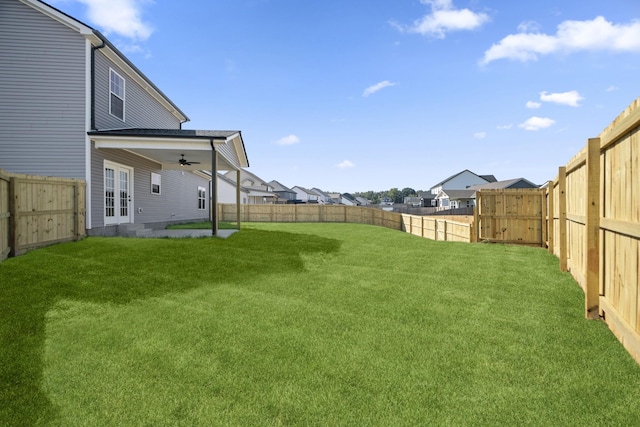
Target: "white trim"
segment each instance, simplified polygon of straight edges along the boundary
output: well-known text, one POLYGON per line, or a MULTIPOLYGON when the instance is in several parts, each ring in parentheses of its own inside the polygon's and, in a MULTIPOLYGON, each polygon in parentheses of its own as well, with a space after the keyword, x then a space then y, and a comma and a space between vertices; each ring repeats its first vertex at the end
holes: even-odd
POLYGON ((152 195, 156 195, 158 196, 162 194, 162 175, 154 172, 151 172, 150 180, 151 184, 151 193, 152 195), (154 183, 154 178, 157 177, 158 192, 154 192, 154 187, 153 189, 154 183))
POLYGON ((116 70, 109 66, 109 114, 113 117, 117 118, 123 122, 126 122, 126 79, 119 74, 116 70), (112 113, 112 94, 118 98, 122 100, 122 117, 117 116, 112 113), (118 78, 122 80, 122 97, 112 89, 112 74, 115 74, 118 78))
MULTIPOLYGON (((103 188, 102 197, 103 201, 102 204, 103 208, 102 213, 105 227, 107 226, 131 223, 131 224, 135 223, 134 212, 135 199, 134 196, 134 176, 135 172, 133 167, 107 160, 104 160, 102 170, 103 188), (116 174, 121 170, 127 170, 129 173, 129 193, 130 201, 128 206, 129 222, 123 222, 120 220, 119 209, 119 202, 114 207, 116 210, 115 222, 111 222, 107 221, 104 189, 105 189, 104 181, 105 179, 104 172, 106 168, 114 169, 115 173, 114 179, 115 179, 114 185, 117 187, 116 183, 119 183, 119 179, 116 174)), ((114 194, 114 198, 117 200, 118 195, 114 194)))
POLYGON ((66 26, 84 35, 93 35, 93 30, 80 22, 66 15, 44 3, 39 1, 27 0, 19 0, 23 3, 31 7, 66 26))
POLYGON ((158 149, 192 151, 211 151, 210 140, 196 140, 189 138, 171 138, 153 139, 150 137, 134 137, 100 136, 94 135, 90 137, 95 143, 96 148, 131 149, 158 149))
POLYGON ((197 210, 207 210, 207 188, 204 186, 198 185, 197 196, 198 206, 197 210), (204 207, 200 208, 200 204, 202 200, 203 201, 204 207), (201 191, 201 189, 205 196, 201 197, 200 198, 201 191))

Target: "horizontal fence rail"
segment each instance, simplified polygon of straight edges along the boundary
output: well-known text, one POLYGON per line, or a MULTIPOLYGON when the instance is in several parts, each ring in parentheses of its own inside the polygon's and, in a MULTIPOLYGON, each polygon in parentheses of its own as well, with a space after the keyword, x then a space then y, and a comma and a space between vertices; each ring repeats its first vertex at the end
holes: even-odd
POLYGON ((81 180, 14 174, 0 170, 0 260, 12 256, 16 256, 30 250, 61 242, 77 240, 86 235, 85 218, 85 182, 81 180))

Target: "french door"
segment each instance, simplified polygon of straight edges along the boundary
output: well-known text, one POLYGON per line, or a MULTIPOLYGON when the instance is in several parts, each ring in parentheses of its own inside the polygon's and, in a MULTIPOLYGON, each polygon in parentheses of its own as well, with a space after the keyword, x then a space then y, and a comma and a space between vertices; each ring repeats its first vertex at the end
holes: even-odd
POLYGON ((129 167, 111 162, 105 161, 104 168, 104 187, 105 225, 128 223, 132 222, 132 207, 133 169, 129 167))

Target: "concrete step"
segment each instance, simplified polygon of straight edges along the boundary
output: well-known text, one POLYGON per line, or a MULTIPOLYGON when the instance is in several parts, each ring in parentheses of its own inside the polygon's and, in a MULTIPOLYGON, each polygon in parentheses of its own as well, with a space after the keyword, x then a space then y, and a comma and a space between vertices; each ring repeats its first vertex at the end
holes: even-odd
POLYGON ((124 237, 145 237, 151 235, 154 231, 145 227, 145 224, 141 223, 137 223, 135 224, 119 224, 118 229, 117 235, 124 237))

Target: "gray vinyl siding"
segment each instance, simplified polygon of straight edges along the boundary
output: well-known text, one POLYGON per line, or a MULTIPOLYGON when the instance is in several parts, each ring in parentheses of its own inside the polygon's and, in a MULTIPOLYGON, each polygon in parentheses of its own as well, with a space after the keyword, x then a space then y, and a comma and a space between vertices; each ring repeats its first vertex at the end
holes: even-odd
POLYGON ((121 69, 114 64, 98 49, 95 54, 95 125, 97 129, 143 128, 179 129, 181 122, 121 69), (125 117, 123 121, 109 113, 109 100, 110 96, 109 85, 109 68, 117 72, 125 81, 125 117))
POLYGON ((78 178, 85 178, 86 104, 85 93, 86 41, 80 34, 16 0, 0 0, 0 168, 10 171, 23 173, 78 178))
POLYGON ((120 150, 94 149, 92 156, 92 203, 93 207, 92 222, 93 234, 101 234, 100 229, 104 227, 104 180, 103 176, 104 160, 111 161, 134 169, 133 210, 133 222, 147 224, 208 219, 209 215, 209 181, 190 172, 176 170, 160 171, 156 163, 120 150), (151 172, 161 174, 161 195, 151 194, 151 172), (198 185, 207 188, 207 201, 205 210, 198 210, 198 200, 197 195, 198 185), (142 212, 137 211, 142 207, 142 212))

